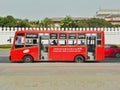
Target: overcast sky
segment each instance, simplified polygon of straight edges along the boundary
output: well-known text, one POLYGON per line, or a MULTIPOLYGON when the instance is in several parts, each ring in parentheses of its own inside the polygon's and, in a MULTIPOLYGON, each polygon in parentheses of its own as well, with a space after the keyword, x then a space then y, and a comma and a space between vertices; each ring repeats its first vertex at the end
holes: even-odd
POLYGON ((52 18, 53 17, 63 17, 67 16, 76 17, 92 17, 96 15, 96 11, 98 11, 100 9, 120 9, 120 0, 0 0, 0 16, 5 17, 3 16, 11 15, 15 17, 16 18, 26 19, 35 20, 40 20, 45 18, 46 17, 52 18))

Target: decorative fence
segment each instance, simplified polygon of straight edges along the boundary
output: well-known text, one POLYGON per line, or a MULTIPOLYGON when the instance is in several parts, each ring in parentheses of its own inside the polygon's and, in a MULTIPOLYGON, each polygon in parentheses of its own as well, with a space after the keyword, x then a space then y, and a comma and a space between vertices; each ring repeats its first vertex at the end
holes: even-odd
POLYGON ((2 27, 4 28, 0 27, 0 45, 3 44, 8 44, 13 43, 13 39, 15 32, 15 31, 26 30, 54 30, 52 31, 57 30, 61 30, 65 31, 66 29, 66 31, 68 30, 81 31, 89 30, 93 31, 91 30, 98 31, 104 31, 105 33, 105 44, 120 44, 120 28, 16 28, 10 27, 12 28, 6 27, 2 27), (11 39, 11 41, 7 41, 10 39, 11 39))

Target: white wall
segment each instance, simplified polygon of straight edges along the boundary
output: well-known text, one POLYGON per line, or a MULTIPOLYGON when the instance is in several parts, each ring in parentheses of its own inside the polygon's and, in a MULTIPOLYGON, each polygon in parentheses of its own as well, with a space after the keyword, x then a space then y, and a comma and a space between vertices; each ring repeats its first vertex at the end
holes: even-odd
MULTIPOLYGON (((73 28, 70 28, 68 29, 69 28, 65 29, 66 30, 101 30, 105 32, 105 43, 108 44, 120 44, 120 28, 75 28, 77 29, 73 28)), ((58 28, 48 28, 50 29, 42 28, 4 28, 6 27, 2 28, 0 26, 0 45, 3 44, 9 44, 10 42, 8 41, 7 40, 11 38, 11 42, 12 43, 13 42, 13 38, 15 33, 15 31, 20 30, 44 30, 42 29, 47 30, 64 30, 62 27, 62 29, 58 28)))

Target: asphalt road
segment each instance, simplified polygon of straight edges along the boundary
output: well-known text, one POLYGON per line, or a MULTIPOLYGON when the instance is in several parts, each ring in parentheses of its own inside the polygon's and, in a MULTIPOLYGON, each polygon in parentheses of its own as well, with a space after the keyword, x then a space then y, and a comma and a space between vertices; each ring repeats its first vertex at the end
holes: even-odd
POLYGON ((0 65, 0 90, 120 90, 120 64, 116 63, 28 63, 30 64, 24 63, 3 63, 1 64, 0 65))
POLYGON ((10 63, 9 58, 9 50, 0 50, 0 63, 10 63))
POLYGON ((56 63, 48 63, 44 62, 40 63, 10 63, 9 59, 8 58, 9 52, 7 51, 4 51, 0 52, 0 90, 120 90, 120 59, 116 58, 107 58, 103 61, 102 62, 98 62, 76 63, 66 63, 62 62, 56 63))

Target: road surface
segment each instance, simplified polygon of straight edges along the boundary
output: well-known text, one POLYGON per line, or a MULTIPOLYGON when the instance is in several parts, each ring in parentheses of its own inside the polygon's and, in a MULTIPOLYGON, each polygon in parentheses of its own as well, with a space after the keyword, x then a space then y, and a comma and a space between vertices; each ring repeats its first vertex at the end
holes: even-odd
POLYGON ((118 63, 33 63, 29 64, 23 63, 4 63, 0 64, 0 89, 3 90, 120 90, 120 64, 118 63))
POLYGON ((6 51, 5 51, 0 54, 5 56, 0 56, 0 90, 120 90, 120 59, 116 58, 106 58, 104 62, 90 63, 68 63, 62 62, 48 63, 44 62, 34 63, 10 63, 8 59, 8 57, 9 53, 6 53, 6 51))

